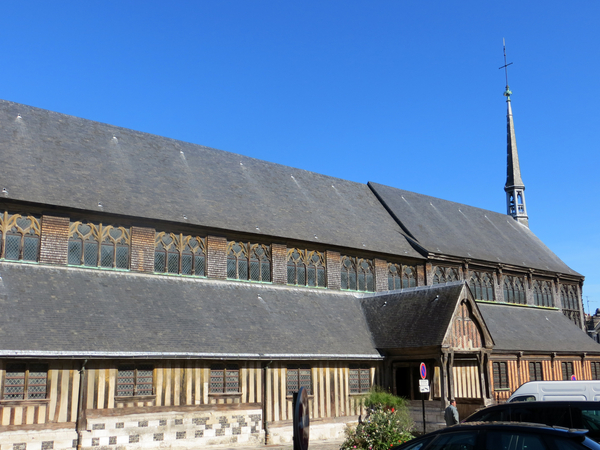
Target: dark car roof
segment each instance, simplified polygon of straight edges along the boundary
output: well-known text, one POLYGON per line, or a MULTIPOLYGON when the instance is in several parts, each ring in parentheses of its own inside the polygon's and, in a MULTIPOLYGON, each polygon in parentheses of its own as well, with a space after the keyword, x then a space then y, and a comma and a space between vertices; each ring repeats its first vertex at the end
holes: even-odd
MULTIPOLYGON (((453 433, 461 431, 479 430, 494 431, 517 432, 527 432, 558 437, 574 439, 580 441, 595 442, 585 437, 588 430, 580 429, 569 429, 561 427, 553 427, 541 424, 520 422, 471 422, 467 423, 462 423, 428 433, 416 439, 422 439, 442 434, 453 433)), ((415 440, 412 440, 393 448, 393 450, 400 450, 415 443, 415 440)))
POLYGON ((486 413, 505 410, 510 408, 514 408, 526 406, 532 408, 545 408, 545 409, 564 406, 576 407, 580 407, 588 409, 596 409, 600 410, 600 401, 582 401, 577 400, 573 401, 522 401, 499 404, 483 408, 475 412, 465 419, 465 423, 471 421, 475 422, 481 414, 486 413))

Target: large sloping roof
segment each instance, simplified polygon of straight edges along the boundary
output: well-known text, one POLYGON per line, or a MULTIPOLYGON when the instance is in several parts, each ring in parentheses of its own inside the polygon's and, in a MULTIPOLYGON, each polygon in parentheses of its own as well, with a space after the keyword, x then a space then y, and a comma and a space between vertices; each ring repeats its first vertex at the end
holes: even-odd
POLYGON ((400 291, 391 291, 385 294, 365 295, 361 302, 363 310, 377 348, 381 349, 402 348, 415 348, 435 346, 441 346, 452 319, 457 304, 464 286, 464 282, 453 283, 405 289, 400 291))
POLYGON ((495 351, 589 352, 600 353, 600 345, 592 340, 587 334, 583 332, 559 311, 528 307, 518 307, 500 304, 479 303, 478 307, 495 342, 495 351))
POLYGON ((214 149, 104 124, 6 101, 0 101, 0 183, 6 198, 52 205, 205 226, 215 229, 230 230, 421 258, 405 239, 400 228, 366 185, 262 161, 214 149))
POLYGON ((573 275, 580 275, 565 264, 532 233, 530 229, 507 215, 444 200, 370 182, 369 185, 384 204, 408 233, 413 236, 417 243, 429 252, 465 258, 482 260, 573 275))
POLYGON ((381 358, 374 346, 357 297, 352 294, 305 288, 278 287, 248 283, 138 274, 133 273, 0 262, 0 355, 111 356, 266 358, 361 359, 381 358))

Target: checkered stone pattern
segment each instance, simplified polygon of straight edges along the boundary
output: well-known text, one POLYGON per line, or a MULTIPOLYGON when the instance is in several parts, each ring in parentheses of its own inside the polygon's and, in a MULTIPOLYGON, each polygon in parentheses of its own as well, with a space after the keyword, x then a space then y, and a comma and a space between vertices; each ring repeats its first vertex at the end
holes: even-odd
POLYGON ((177 446, 200 448, 214 444, 246 443, 260 443, 262 438, 262 414, 260 409, 221 411, 216 414, 212 412, 195 411, 187 413, 177 412, 160 412, 132 414, 127 416, 106 417, 89 419, 88 428, 83 434, 82 447, 96 447, 106 450, 130 449, 135 450, 169 447, 177 442, 177 446))

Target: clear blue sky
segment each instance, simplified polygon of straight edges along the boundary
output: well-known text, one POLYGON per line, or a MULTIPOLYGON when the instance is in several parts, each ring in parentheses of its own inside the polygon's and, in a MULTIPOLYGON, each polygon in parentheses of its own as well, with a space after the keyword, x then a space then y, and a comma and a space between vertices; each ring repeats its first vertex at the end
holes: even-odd
POLYGON ((554 1, 385 1, 306 1, 265 0, 215 1, 55 1, 2 2, 0 98, 212 147, 359 182, 371 181, 505 213, 506 133, 502 39, 506 40, 514 117, 531 229, 572 268, 585 275, 584 306, 600 308, 600 185, 598 178, 600 123, 600 2, 594 0, 554 1))

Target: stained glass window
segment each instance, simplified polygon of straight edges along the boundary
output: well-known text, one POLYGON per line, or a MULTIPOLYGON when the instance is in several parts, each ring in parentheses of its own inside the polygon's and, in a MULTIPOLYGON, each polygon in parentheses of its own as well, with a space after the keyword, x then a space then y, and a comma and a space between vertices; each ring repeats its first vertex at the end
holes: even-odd
POLYGON ((533 286, 534 304, 538 306, 543 306, 550 307, 554 306, 553 296, 551 287, 551 283, 549 281, 535 280, 534 279, 533 286))
POLYGON ((227 278, 232 279, 256 281, 271 282, 271 254, 269 246, 262 244, 258 244, 229 241, 227 247, 227 278))
POLYGON ((206 266, 206 247, 204 238, 187 235, 162 232, 156 234, 155 243, 155 258, 154 271, 160 273, 168 273, 199 276, 205 276, 206 266))
POLYGON ((47 395, 47 382, 48 366, 45 364, 29 363, 15 363, 11 364, 7 364, 6 369, 4 383, 3 399, 10 400, 45 399, 47 395))
POLYGON ((301 387, 304 387, 307 391, 307 395, 312 395, 312 383, 311 370, 309 365, 302 365, 298 366, 292 365, 287 367, 287 390, 286 388, 287 395, 291 395, 295 392, 298 392, 301 387))
POLYGON ((154 394, 153 385, 153 366, 149 365, 143 365, 130 364, 119 366, 117 375, 116 392, 116 396, 146 396, 154 394))
POLYGON ((525 288, 524 277, 504 275, 503 287, 504 301, 509 303, 522 304, 526 304, 526 297, 525 288))
POLYGON ((472 271, 469 281, 469 286, 474 297, 478 300, 484 300, 493 301, 495 298, 494 293, 493 278, 491 274, 484 272, 472 271))
POLYGON ((562 309, 563 313, 567 317, 578 326, 582 325, 581 324, 581 318, 579 306, 579 302, 577 298, 577 290, 576 286, 572 285, 561 285, 560 292, 562 309))
POLYGON ((359 291, 374 291, 374 278, 373 261, 356 257, 342 256, 341 261, 341 289, 359 291))
POLYGON ((295 285, 313 287, 326 287, 325 261, 324 254, 320 252, 293 248, 288 250, 287 255, 287 283, 291 285, 295 285))
POLYGON ((459 280, 459 273, 457 268, 451 267, 437 266, 434 272, 433 280, 433 284, 440 284, 452 282, 459 280))
POLYGON ((29 215, 11 214, 6 211, 0 214, 0 259, 28 261, 38 261, 39 257, 40 237, 40 218, 29 215))
POLYGON ((68 263, 72 265, 122 269, 129 269, 130 242, 130 233, 128 229, 118 226, 88 223, 77 221, 70 224, 69 232, 68 263))
POLYGON ((394 290, 403 288, 414 287, 416 286, 416 269, 414 266, 392 263, 388 263, 388 290, 394 290))
POLYGON ((365 393, 369 391, 371 387, 370 368, 366 365, 351 365, 349 369, 349 390, 351 394, 365 393))
POLYGON ((212 365, 210 373, 210 384, 209 393, 239 393, 239 365, 212 365))

